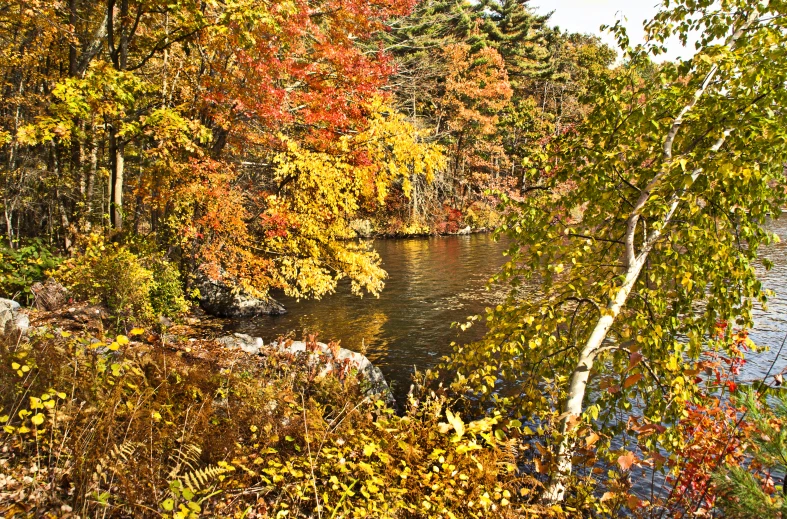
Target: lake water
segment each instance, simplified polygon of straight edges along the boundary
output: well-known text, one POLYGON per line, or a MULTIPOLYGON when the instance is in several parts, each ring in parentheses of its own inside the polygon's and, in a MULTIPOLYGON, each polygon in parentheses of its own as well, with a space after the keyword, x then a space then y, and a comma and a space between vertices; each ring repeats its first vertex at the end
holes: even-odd
POLYGON ((374 245, 388 274, 385 287, 379 298, 367 296, 360 298, 351 294, 347 284, 340 286, 336 293, 317 301, 297 301, 284 297, 276 297, 289 311, 281 316, 266 316, 229 322, 227 330, 261 337, 267 342, 293 331, 299 340, 306 333, 319 333, 319 341, 340 340, 343 347, 357 351, 365 351, 370 360, 382 370, 397 396, 407 392, 415 365, 420 370, 435 365, 443 355, 449 353, 451 341, 471 341, 479 339, 484 331, 484 326, 474 326, 464 333, 450 325, 454 322, 463 322, 469 316, 483 312, 486 307, 497 304, 506 295, 504 290, 491 291, 484 288, 489 279, 504 263, 504 244, 495 241, 490 234, 404 239, 378 240, 374 245))
MULTIPOLYGON (((504 262, 505 245, 494 241, 489 234, 377 241, 375 247, 389 276, 380 298, 352 296, 347 285, 342 285, 337 292, 318 301, 297 301, 284 297, 279 298, 289 311, 284 316, 268 316, 228 322, 226 329, 261 337, 267 342, 293 331, 299 340, 306 333, 318 333, 321 341, 340 340, 342 346, 352 350, 364 351, 373 363, 380 367, 398 396, 407 391, 414 366, 424 369, 435 365, 443 355, 449 353, 451 341, 471 342, 483 335, 484 327, 476 325, 464 333, 450 326, 452 322, 462 322, 468 316, 483 312, 486 307, 497 304, 505 295, 504 289, 486 290, 487 281, 504 262)), ((786 241, 764 249, 762 253, 775 263, 770 272, 760 271, 765 285, 778 293, 770 301, 767 311, 757 310, 755 327, 750 336, 758 345, 770 346, 771 351, 750 356, 742 379, 762 377, 770 367, 787 330, 787 215, 770 226, 786 241)), ((771 373, 778 373, 785 367, 784 359, 778 359, 771 373)))

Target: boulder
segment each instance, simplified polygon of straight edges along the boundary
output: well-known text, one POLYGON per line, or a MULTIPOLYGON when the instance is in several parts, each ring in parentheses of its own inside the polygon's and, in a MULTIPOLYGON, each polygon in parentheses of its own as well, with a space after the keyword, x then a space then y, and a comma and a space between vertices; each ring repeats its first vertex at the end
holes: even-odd
POLYGON ((68 308, 63 314, 64 317, 67 317, 79 323, 84 324, 100 325, 102 321, 109 318, 110 314, 108 310, 101 306, 81 306, 68 308))
POLYGON ((356 232, 357 236, 363 238, 368 239, 374 237, 375 232, 374 227, 371 221, 367 219, 357 219, 350 222, 350 228, 356 232))
POLYGON ((20 304, 15 301, 7 299, 0 299, 0 335, 6 335, 17 338, 26 333, 30 325, 28 315, 22 311, 20 304))
POLYGON ((456 234, 459 235, 467 235, 471 234, 472 231, 471 226, 468 225, 468 226, 464 228, 457 231, 456 234))
POLYGON ((368 384, 367 395, 381 395, 390 406, 395 404, 391 391, 383 374, 379 368, 375 367, 367 357, 360 353, 342 348, 331 349, 327 344, 319 342, 314 343, 310 346, 306 342, 300 341, 272 342, 266 346, 261 338, 239 333, 220 338, 216 341, 228 347, 237 347, 250 354, 264 354, 268 351, 274 351, 296 355, 300 353, 308 354, 307 362, 312 366, 320 366, 320 372, 318 376, 324 376, 346 366, 357 371, 360 379, 368 384))
POLYGON ((279 303, 272 298, 262 299, 253 297, 243 290, 233 287, 222 281, 212 279, 204 275, 198 275, 196 285, 200 292, 200 306, 209 314, 221 317, 251 317, 261 315, 280 315, 286 313, 286 309, 279 303))
POLYGON ((231 347, 238 348, 249 354, 262 354, 261 350, 263 346, 263 342, 261 338, 257 337, 252 337, 246 334, 236 333, 231 336, 227 336, 217 339, 217 342, 227 347, 231 347))

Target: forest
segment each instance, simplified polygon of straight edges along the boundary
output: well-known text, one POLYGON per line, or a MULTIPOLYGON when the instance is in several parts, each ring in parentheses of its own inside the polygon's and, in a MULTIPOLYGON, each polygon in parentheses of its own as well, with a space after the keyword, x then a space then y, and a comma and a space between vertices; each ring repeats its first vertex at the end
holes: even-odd
POLYGON ((324 518, 714 517, 778 519, 787 511, 787 395, 782 388, 787 335, 771 273, 780 241, 773 225, 787 206, 787 6, 784 0, 665 0, 644 27, 645 43, 632 42, 622 20, 607 20, 617 49, 595 35, 565 31, 527 0, 5 0, 0 3, 0 234, 0 513, 3 517, 324 518), (390 240, 450 240, 488 232, 506 252, 487 285, 499 297, 481 313, 425 326, 452 326, 460 339, 445 341, 433 363, 416 365, 405 388, 396 387, 365 342, 318 341, 318 334, 294 328, 272 340, 236 333, 226 324, 298 311, 297 302, 313 299, 332 310, 336 295, 351 294, 370 306, 396 283, 380 244, 390 240), (664 59, 676 39, 690 50, 686 58, 664 59))

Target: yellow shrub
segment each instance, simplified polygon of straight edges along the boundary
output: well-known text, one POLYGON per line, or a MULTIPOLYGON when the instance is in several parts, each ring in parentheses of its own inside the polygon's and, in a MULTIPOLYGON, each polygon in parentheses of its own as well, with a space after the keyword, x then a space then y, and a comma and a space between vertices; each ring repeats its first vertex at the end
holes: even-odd
POLYGON ((189 306, 183 294, 179 273, 174 265, 157 256, 141 257, 123 245, 105 243, 103 237, 93 233, 88 239, 83 252, 63 262, 55 275, 78 299, 106 306, 120 318, 149 321, 157 315, 176 316, 185 312, 189 306))

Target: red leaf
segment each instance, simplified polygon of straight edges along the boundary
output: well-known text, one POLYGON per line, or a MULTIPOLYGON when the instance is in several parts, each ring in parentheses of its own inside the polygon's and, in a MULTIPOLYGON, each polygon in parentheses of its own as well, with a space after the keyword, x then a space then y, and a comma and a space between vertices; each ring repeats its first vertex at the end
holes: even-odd
POLYGON ((636 352, 632 352, 630 356, 628 370, 630 370, 634 367, 640 363, 643 358, 643 354, 636 352))
POLYGON ((641 373, 637 373, 626 378, 626 379, 623 384, 624 389, 627 389, 635 384, 641 380, 643 376, 641 373))

